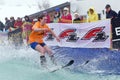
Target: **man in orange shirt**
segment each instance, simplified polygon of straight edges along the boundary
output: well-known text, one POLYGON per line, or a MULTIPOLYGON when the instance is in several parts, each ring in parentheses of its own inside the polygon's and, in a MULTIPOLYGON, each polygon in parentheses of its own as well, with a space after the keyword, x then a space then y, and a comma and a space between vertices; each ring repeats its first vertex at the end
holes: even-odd
POLYGON ((38 51, 40 54, 41 65, 43 66, 47 65, 46 64, 45 52, 47 52, 51 58, 51 59, 54 64, 54 57, 51 49, 44 43, 43 38, 46 33, 47 32, 51 32, 51 34, 55 37, 58 42, 60 42, 59 36, 58 38, 55 33, 46 25, 47 17, 43 16, 45 15, 40 15, 42 16, 38 17, 38 21, 34 24, 32 28, 33 30, 30 35, 29 37, 29 41, 31 48, 32 48, 38 51))

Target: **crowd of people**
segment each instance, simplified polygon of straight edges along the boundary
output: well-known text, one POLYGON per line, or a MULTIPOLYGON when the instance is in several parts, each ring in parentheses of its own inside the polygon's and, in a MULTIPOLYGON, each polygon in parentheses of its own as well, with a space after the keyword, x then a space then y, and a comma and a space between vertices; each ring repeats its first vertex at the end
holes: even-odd
MULTIPOLYGON (((55 8, 54 17, 53 21, 50 21, 50 16, 45 10, 43 13, 47 18, 47 23, 52 23, 50 22, 57 23, 73 23, 71 22, 75 23, 79 23, 83 21, 83 17, 80 16, 79 13, 75 12, 74 14, 74 18, 72 18, 72 16, 70 12, 69 8, 65 7, 65 9, 64 7, 62 11, 60 8, 55 8)), ((28 16, 25 16, 23 21, 22 18, 18 17, 15 21, 14 17, 10 17, 10 18, 9 20, 6 16, 5 20, 5 24, 2 24, 4 23, 0 21, 0 29, 1 31, 5 30, 6 31, 10 31, 15 28, 22 27, 25 22, 30 22, 28 23, 34 24, 37 19, 32 19, 28 16)), ((94 7, 90 7, 87 12, 88 16, 87 14, 88 17, 86 21, 87 22, 92 22, 97 21, 99 20, 98 15, 99 14, 95 11, 94 7)), ((106 18, 111 18, 120 17, 120 12, 119 10, 118 14, 113 10, 112 9, 110 5, 108 3, 105 7, 106 11, 106 18)))
MULTIPOLYGON (((33 25, 37 20, 38 19, 33 19, 28 16, 26 16, 23 18, 18 17, 15 21, 15 18, 13 17, 14 16, 10 17, 10 19, 6 17, 5 19, 5 23, 4 23, 0 21, 0 30, 3 31, 3 30, 7 31, 11 31, 17 28, 23 28, 27 22, 27 24, 29 24, 33 25)), ((50 22, 57 23, 72 23, 72 17, 70 13, 69 13, 70 11, 68 10, 70 9, 66 7, 63 9, 63 13, 62 14, 59 8, 55 8, 54 20, 52 21, 50 21, 50 15, 46 12, 48 11, 44 11, 43 13, 47 18, 47 23, 52 23, 50 22)))
MULTIPOLYGON (((30 32, 31 34, 32 28, 32 27, 35 23, 36 22, 39 20, 35 18, 35 19, 30 18, 32 17, 26 16, 23 18, 18 17, 15 21, 15 18, 14 17, 10 17, 10 18, 9 20, 6 16, 5 21, 5 25, 4 23, 0 21, 0 30, 2 31, 6 31, 10 32, 16 30, 14 29, 21 28, 22 30, 22 37, 27 40, 25 41, 28 43, 30 32)), ((75 12, 74 15, 74 19, 72 16, 68 7, 64 7, 62 11, 61 9, 57 7, 57 9, 56 7, 53 15, 54 17, 53 21, 51 21, 50 16, 47 11, 44 11, 43 14, 44 15, 47 17, 47 22, 45 23, 52 23, 50 22, 55 23, 79 23, 84 22, 83 16, 82 18, 79 14, 80 13, 75 12)), ((99 19, 98 14, 95 10, 94 7, 90 7, 87 12, 88 15, 86 16, 88 16, 86 22, 91 22, 98 21, 99 19)), ((118 14, 113 10, 112 9, 110 5, 108 3, 105 7, 106 11, 106 19, 111 18, 113 18, 120 17, 120 12, 119 10, 118 14)))
MULTIPOLYGON (((46 12, 48 11, 44 11, 43 13, 47 18, 47 23, 52 23, 50 22, 55 23, 75 23, 88 22, 92 22, 97 21, 99 20, 98 15, 99 14, 95 11, 94 7, 90 7, 87 12, 88 16, 87 14, 87 18, 85 22, 83 18, 84 17, 81 17, 79 13, 75 12, 74 15, 74 16, 73 18, 68 7, 64 7, 62 11, 61 9, 57 7, 56 9, 55 7, 54 15, 53 13, 54 18, 51 22, 50 15, 46 12)), ((26 38, 28 43, 28 37, 32 29, 32 27, 37 20, 38 19, 32 19, 31 17, 27 16, 26 16, 23 18, 18 17, 15 21, 15 18, 14 17, 10 17, 10 18, 9 20, 6 16, 5 21, 5 23, 4 23, 0 21, 0 30, 2 31, 6 31, 10 32, 18 28, 21 28, 23 32, 23 38, 26 38)), ((111 18, 120 17, 120 12, 119 10, 118 14, 113 10, 112 9, 110 5, 108 3, 105 7, 106 11, 106 18, 111 18)))
MULTIPOLYGON (((117 11, 116 13, 114 10, 113 11, 110 5, 108 3, 105 7, 106 11, 105 14, 106 12, 106 19, 110 19, 120 17, 120 10, 117 15, 117 11)), ((88 20, 86 21, 91 22, 98 21, 99 20, 98 15, 98 14, 92 6, 90 9, 89 7, 88 14, 88 20)))

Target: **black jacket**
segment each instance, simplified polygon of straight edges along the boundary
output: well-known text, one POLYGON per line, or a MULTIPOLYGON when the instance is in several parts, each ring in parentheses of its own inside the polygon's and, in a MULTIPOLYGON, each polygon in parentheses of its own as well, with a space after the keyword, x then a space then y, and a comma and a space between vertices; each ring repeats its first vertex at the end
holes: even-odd
POLYGON ((107 13, 106 11, 106 18, 114 18, 118 16, 116 12, 112 10, 111 10, 107 13))
POLYGON ((5 27, 5 26, 0 20, 0 30, 3 31, 3 30, 5 27))
POLYGON ((118 13, 118 18, 120 18, 120 10, 118 13))

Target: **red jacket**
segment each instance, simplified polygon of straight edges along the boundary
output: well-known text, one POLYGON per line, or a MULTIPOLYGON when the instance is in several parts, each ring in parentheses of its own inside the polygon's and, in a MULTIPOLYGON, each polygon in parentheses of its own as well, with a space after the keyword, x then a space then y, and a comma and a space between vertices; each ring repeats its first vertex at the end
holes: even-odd
POLYGON ((72 23, 72 18, 71 14, 69 14, 65 16, 63 14, 60 20, 61 23, 72 23))
POLYGON ((15 21, 14 27, 16 28, 21 27, 22 27, 23 22, 21 21, 15 21))

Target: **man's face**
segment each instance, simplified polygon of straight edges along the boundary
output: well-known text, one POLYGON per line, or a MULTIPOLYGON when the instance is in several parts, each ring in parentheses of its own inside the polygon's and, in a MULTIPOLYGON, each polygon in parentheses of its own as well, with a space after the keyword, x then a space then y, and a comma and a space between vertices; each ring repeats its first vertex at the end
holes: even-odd
POLYGON ((43 17, 43 19, 41 21, 44 25, 47 21, 47 17, 43 17))
POLYGON ((106 12, 108 12, 112 9, 110 7, 108 8, 106 8, 106 12))
POLYGON ((67 10, 65 10, 64 9, 63 14, 67 14, 67 10))
POLYGON ((77 14, 74 15, 75 18, 79 18, 79 15, 77 14))

